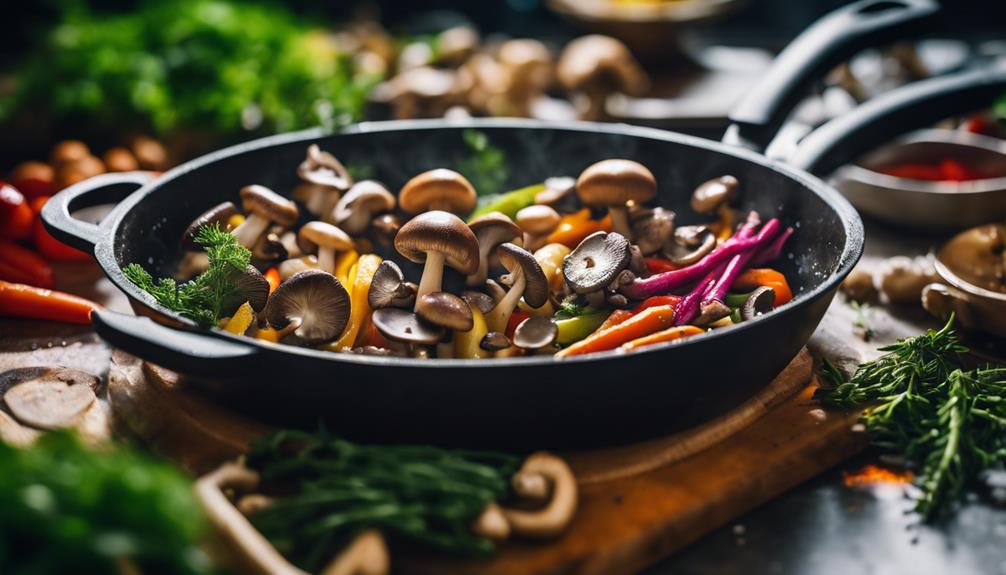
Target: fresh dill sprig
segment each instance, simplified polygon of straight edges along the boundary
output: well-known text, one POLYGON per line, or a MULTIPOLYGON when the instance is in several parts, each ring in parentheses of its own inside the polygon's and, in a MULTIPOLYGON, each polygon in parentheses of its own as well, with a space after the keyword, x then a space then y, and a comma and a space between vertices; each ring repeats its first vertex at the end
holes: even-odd
POLYGON ((916 482, 922 493, 916 502, 916 511, 926 519, 934 518, 951 503, 959 499, 984 469, 1006 462, 1006 368, 989 367, 966 371, 962 356, 969 350, 959 342, 951 320, 942 329, 902 340, 879 350, 888 352, 876 360, 860 365, 850 379, 846 379, 838 369, 826 361, 821 375, 828 385, 819 395, 823 403, 844 408, 869 405, 860 419, 877 447, 903 456, 918 472, 916 482))
POLYGON ((244 271, 250 262, 251 254, 249 250, 238 243, 232 234, 224 230, 217 224, 200 227, 194 240, 203 247, 208 256, 209 266, 203 273, 180 285, 173 278, 164 278, 155 281, 148 271, 137 264, 130 264, 123 268, 123 273, 129 280, 148 293, 160 304, 194 321, 204 327, 215 325, 220 318, 223 307, 238 291, 233 281, 234 276, 244 271))
POLYGON ((472 152, 472 156, 460 162, 458 169, 471 183, 479 196, 493 195, 503 192, 507 177, 506 158, 502 150, 491 144, 485 133, 474 129, 467 129, 463 131, 463 141, 472 152))

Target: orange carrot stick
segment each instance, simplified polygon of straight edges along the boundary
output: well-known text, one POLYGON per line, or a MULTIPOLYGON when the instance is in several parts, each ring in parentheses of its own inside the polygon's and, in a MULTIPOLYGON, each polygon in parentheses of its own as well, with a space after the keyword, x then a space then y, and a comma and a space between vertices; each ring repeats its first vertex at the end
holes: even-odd
POLYGON ((595 332, 586 338, 557 353, 555 357, 563 357, 612 350, 625 343, 667 328, 672 326, 676 309, 672 306, 658 306, 647 309, 617 325, 595 332))
POLYGON ((25 285, 0 281, 0 316, 50 320, 70 323, 89 324, 91 312, 100 307, 95 303, 77 296, 61 292, 25 285))
POLYGON ((744 272, 734 281, 733 288, 740 290, 744 290, 753 289, 760 286, 767 286, 773 288, 776 295, 774 306, 777 307, 791 300, 793 296, 791 289, 785 277, 782 273, 770 268, 752 268, 744 272))
POLYGON ((632 351, 650 345, 671 341, 685 337, 698 334, 703 333, 702 329, 698 327, 690 325, 676 326, 633 340, 621 345, 620 349, 624 351, 632 351))
POLYGON ((635 315, 633 311, 625 309, 616 309, 611 313, 595 332, 604 330, 610 327, 618 325, 622 323, 635 315))

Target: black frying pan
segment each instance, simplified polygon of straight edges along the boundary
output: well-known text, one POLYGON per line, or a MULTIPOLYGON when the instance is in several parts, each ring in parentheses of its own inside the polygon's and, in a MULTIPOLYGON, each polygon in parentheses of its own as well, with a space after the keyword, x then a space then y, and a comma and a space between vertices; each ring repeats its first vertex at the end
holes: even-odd
MULTIPOLYGON (((750 396, 788 363, 817 327, 839 284, 862 254, 862 222, 848 203, 830 187, 798 167, 781 165, 747 149, 658 130, 620 125, 489 119, 452 122, 438 120, 359 124, 337 134, 309 131, 275 136, 228 148, 181 165, 155 180, 143 173, 111 174, 92 179, 65 190, 46 205, 42 220, 57 238, 94 253, 110 280, 130 298, 137 313, 159 321, 104 311, 94 314, 95 329, 111 344, 172 369, 199 377, 201 386, 231 405, 276 422, 310 424, 322 417, 339 430, 358 436, 461 443, 558 445, 623 439, 633 435, 684 427, 721 413, 750 396), (370 164, 392 191, 421 170, 454 166, 468 154, 462 143, 462 130, 476 127, 506 153, 512 186, 526 185, 554 175, 575 175, 596 160, 614 157, 632 158, 651 168, 659 184, 657 203, 675 211, 687 222, 689 192, 702 180, 733 173, 743 184, 741 206, 798 227, 781 266, 798 294, 792 302, 752 322, 630 354, 607 353, 557 360, 547 356, 483 360, 425 360, 337 354, 268 343, 197 328, 158 305, 121 275, 120 267, 136 261, 160 275, 170 275, 178 258, 178 238, 191 220, 209 206, 235 198, 239 187, 254 182, 288 194, 296 182, 295 169, 309 144, 316 143, 345 162, 370 164), (79 207, 123 200, 100 225, 87 224, 70 216, 79 207)), ((752 92, 757 103, 744 106, 731 133, 750 147, 763 146, 799 96, 799 88, 863 45, 909 32, 932 17, 936 6, 927 0, 866 0, 839 10, 812 27, 779 58, 780 66, 764 80, 773 87, 752 92)))

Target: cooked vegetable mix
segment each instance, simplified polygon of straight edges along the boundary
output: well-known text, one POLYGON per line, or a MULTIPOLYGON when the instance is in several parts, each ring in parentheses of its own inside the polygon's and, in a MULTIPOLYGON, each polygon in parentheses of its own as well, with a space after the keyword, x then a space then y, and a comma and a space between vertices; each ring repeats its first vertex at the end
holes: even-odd
POLYGON ((505 164, 483 133, 468 130, 462 135, 476 153, 458 172, 440 167, 413 176, 395 196, 377 180, 357 181, 336 157, 313 144, 296 170, 301 181, 290 194, 294 200, 261 185, 248 185, 239 190, 240 206, 228 201, 196 217, 181 239, 184 255, 178 274, 189 281, 157 280, 137 265, 126 266, 126 275, 164 306, 201 324, 266 340, 339 352, 461 359, 531 355, 567 356, 610 351, 625 352, 682 339, 741 321, 750 321, 793 299, 785 275, 767 266, 782 256, 792 231, 777 218, 763 220, 756 211, 739 218, 729 203, 738 197, 741 182, 729 175, 698 184, 691 205, 708 223, 678 226, 673 211, 645 205, 657 195, 657 180, 647 167, 628 159, 606 159, 589 166, 577 178, 559 177, 497 195, 493 181, 505 179, 505 164))

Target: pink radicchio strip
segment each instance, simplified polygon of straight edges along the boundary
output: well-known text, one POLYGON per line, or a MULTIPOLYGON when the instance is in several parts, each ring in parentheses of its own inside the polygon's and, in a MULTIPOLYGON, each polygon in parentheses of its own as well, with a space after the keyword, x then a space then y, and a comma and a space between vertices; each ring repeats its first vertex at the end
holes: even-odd
POLYGON ((770 263, 779 259, 782 255, 785 244, 794 231, 793 227, 788 227, 779 235, 765 248, 760 251, 750 262, 750 266, 759 266, 770 263))
MULTIPOLYGON (((730 314, 731 309, 722 301, 727 292, 741 272, 746 269, 754 257, 765 248, 761 247, 751 248, 733 257, 726 266, 721 276, 714 286, 703 299, 700 305, 700 316, 696 321, 701 324, 711 323, 730 314)), ((759 234, 760 238, 771 226, 771 230, 765 236, 772 240, 777 234, 781 225, 778 219, 773 219, 764 226, 759 234)))

